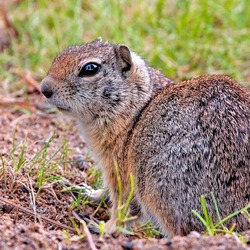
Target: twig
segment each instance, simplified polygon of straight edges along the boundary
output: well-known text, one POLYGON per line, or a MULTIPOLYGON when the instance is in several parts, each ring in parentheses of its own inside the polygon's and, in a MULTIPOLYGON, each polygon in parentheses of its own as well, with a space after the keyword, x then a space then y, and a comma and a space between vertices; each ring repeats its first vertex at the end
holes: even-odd
POLYGON ((87 238, 88 241, 91 249, 93 250, 97 250, 97 249, 95 245, 90 232, 84 220, 82 220, 74 211, 72 212, 74 217, 78 220, 80 221, 80 222, 83 226, 84 233, 86 234, 87 238))
MULTIPOLYGON (((54 225, 60 228, 69 230, 75 233, 77 233, 77 231, 73 228, 68 226, 45 217, 41 215, 39 215, 38 218, 54 225)), ((35 213, 32 211, 23 207, 18 205, 11 201, 2 197, 0 197, 0 201, 4 203, 12 206, 20 210, 33 216, 35 216, 35 213)))
POLYGON ((30 187, 30 191, 32 192, 29 192, 31 202, 34 214, 35 224, 37 221, 37 214, 36 205, 36 201, 34 192, 33 188, 29 174, 27 174, 27 176, 29 181, 30 187))
POLYGON ((16 37, 18 36, 18 32, 16 28, 13 26, 8 17, 7 12, 7 1, 1 1, 0 4, 1 10, 0 14, 2 15, 3 23, 4 23, 4 27, 8 29, 12 32, 13 36, 16 37))
POLYGON ((10 70, 12 71, 10 72, 12 72, 17 75, 21 77, 21 79, 22 77, 24 81, 34 87, 37 92, 41 93, 39 85, 39 83, 26 73, 20 70, 21 69, 14 68, 10 70))
POLYGON ((31 104, 26 101, 20 100, 11 99, 5 98, 7 99, 0 100, 0 106, 7 107, 13 107, 15 106, 20 107, 34 113, 38 110, 32 106, 31 105, 31 104))
POLYGON ((0 100, 0 105, 3 106, 7 106, 7 107, 9 106, 14 107, 12 106, 17 105, 26 108, 24 107, 29 107, 29 104, 28 106, 27 102, 21 100, 7 99, 3 99, 5 100, 0 100))

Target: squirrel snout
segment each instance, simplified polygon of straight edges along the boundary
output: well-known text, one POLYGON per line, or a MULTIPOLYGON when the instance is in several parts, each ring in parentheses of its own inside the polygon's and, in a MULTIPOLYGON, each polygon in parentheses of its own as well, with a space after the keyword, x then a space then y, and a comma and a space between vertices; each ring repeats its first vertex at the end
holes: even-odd
POLYGON ((53 91, 49 85, 48 81, 45 79, 43 79, 41 85, 41 91, 46 98, 48 98, 52 97, 53 93, 53 91))

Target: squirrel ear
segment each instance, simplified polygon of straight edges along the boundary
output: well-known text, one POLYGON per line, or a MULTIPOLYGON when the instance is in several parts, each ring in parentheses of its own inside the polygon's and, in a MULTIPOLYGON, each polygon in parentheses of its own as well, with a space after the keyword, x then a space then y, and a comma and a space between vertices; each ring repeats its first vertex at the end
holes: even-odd
POLYGON ((122 45, 118 45, 117 48, 118 55, 123 61, 124 63, 125 61, 126 65, 123 69, 125 71, 129 70, 133 64, 132 58, 131 56, 131 52, 129 48, 125 45, 121 44, 122 45))

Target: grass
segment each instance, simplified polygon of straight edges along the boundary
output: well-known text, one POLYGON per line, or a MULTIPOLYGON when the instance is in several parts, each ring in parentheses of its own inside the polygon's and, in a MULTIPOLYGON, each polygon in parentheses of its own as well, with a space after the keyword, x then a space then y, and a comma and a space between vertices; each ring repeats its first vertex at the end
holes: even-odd
POLYGON ((162 233, 158 230, 149 222, 146 222, 139 225, 138 226, 133 228, 133 231, 135 235, 140 235, 140 237, 164 237, 164 234, 162 233))
MULTIPOLYGON (((217 217, 217 222, 215 223, 216 218, 213 218, 211 214, 209 212, 207 208, 205 197, 204 195, 201 195, 200 202, 201 200, 201 205, 203 213, 203 216, 193 209, 192 212, 200 221, 204 226, 206 230, 207 234, 211 235, 209 236, 214 236, 218 233, 228 234, 232 234, 236 232, 234 230, 236 225, 232 225, 232 226, 229 230, 224 224, 234 217, 240 214, 244 214, 246 218, 246 220, 250 221, 250 215, 248 211, 250 208, 250 203, 243 208, 239 210, 238 210, 222 219, 221 217, 216 199, 213 193, 211 193, 211 196, 216 213, 217 217)), ((244 236, 243 235, 237 234, 238 236, 244 240, 246 240, 244 236)))
POLYGON ((129 208, 130 203, 133 197, 134 191, 134 179, 132 174, 130 174, 130 190, 128 195, 125 201, 124 200, 123 194, 123 190, 121 178, 122 178, 120 175, 118 166, 117 162, 114 162, 114 163, 116 170, 117 179, 118 191, 118 198, 117 217, 117 230, 126 234, 134 234, 130 230, 125 228, 125 223, 131 220, 133 220, 137 218, 135 217, 131 217, 129 213, 130 213, 129 208))
POLYGON ((71 0, 49 1, 40 0, 36 1, 25 0, 9 8, 10 18, 20 34, 18 39, 13 41, 11 47, 0 55, 0 82, 4 82, 10 92, 20 88, 25 88, 21 80, 10 72, 10 68, 14 67, 29 72, 38 80, 42 79, 50 65, 52 60, 60 50, 72 44, 81 44, 92 40, 102 35, 103 39, 117 43, 124 43, 143 57, 153 66, 161 70, 168 76, 174 79, 184 79, 204 74, 224 73, 232 76, 246 85, 250 85, 250 73, 249 69, 250 57, 249 49, 250 41, 250 6, 247 0, 238 1, 234 0, 213 0, 209 1, 187 0, 165 1, 161 0, 141 1, 135 5, 133 1, 118 0, 89 1, 71 0))
POLYGON ((56 174, 58 166, 62 166, 69 163, 67 157, 69 149, 66 145, 66 140, 58 140, 52 147, 51 145, 55 138, 54 134, 52 134, 40 149, 34 155, 30 155, 28 147, 26 144, 26 139, 20 142, 15 141, 17 140, 13 136, 12 143, 12 148, 8 156, 1 155, 1 159, 2 167, 0 164, 0 174, 4 177, 5 183, 10 183, 9 187, 11 191, 17 182, 21 180, 26 179, 32 178, 32 183, 37 190, 37 195, 45 184, 56 182, 60 180, 64 176, 56 174), (6 179, 7 173, 8 173, 12 176, 12 180, 6 179), (21 168, 25 168, 23 172, 21 168))

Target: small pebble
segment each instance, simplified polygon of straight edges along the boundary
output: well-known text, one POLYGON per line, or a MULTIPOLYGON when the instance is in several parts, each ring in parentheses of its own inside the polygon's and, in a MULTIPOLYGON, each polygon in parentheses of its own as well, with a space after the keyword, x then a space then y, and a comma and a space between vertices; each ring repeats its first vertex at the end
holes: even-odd
POLYGON ((188 237, 193 238, 200 238, 201 236, 201 234, 199 232, 195 231, 191 231, 188 235, 188 237))
POLYGON ((123 249, 128 250, 132 250, 134 245, 135 244, 131 241, 132 242, 127 242, 122 244, 123 249))

